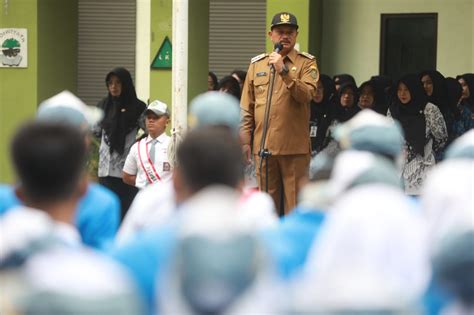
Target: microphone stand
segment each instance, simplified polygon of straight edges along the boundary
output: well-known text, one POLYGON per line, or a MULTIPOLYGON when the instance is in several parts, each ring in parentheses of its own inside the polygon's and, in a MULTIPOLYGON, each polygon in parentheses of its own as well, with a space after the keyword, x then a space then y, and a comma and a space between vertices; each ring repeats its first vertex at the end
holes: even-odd
POLYGON ((260 177, 260 187, 263 187, 262 174, 263 160, 265 160, 265 169, 266 173, 265 178, 265 187, 264 191, 268 193, 268 157, 273 154, 266 148, 266 137, 268 129, 269 121, 269 116, 273 91, 273 89, 275 78, 275 69, 273 65, 270 68, 270 81, 269 88, 267 96, 265 111, 263 128, 261 140, 260 145, 260 149, 258 153, 260 157, 260 163, 259 167, 260 177))

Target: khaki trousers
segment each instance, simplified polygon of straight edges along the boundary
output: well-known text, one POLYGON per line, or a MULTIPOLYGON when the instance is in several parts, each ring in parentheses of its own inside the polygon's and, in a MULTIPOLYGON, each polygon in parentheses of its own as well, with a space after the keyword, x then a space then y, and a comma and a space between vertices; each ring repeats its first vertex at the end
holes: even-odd
POLYGON ((260 191, 265 191, 266 183, 266 168, 268 165, 268 192, 273 199, 279 215, 286 215, 296 206, 299 184, 300 180, 308 176, 308 172, 310 159, 310 154, 286 155, 277 155, 267 157, 267 164, 264 158, 262 168, 260 171, 260 157, 255 154, 257 181, 260 191))

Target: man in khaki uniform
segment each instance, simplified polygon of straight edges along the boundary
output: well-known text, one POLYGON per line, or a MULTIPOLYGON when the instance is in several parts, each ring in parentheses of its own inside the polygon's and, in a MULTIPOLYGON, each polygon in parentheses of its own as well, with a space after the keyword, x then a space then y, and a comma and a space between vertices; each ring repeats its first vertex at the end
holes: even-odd
POLYGON ((275 78, 265 142, 265 148, 272 154, 267 158, 268 166, 268 191, 272 197, 280 214, 287 213, 296 205, 296 200, 299 180, 307 175, 311 152, 308 125, 310 114, 310 101, 314 93, 319 74, 315 59, 312 55, 294 49, 298 32, 298 26, 296 17, 290 13, 283 12, 275 15, 272 20, 271 29, 268 34, 274 44, 281 43, 283 47, 279 53, 262 54, 253 58, 249 67, 242 94, 241 103, 242 116, 241 129, 245 159, 250 163, 252 151, 255 158, 259 188, 265 191, 266 184, 265 173, 265 160, 260 174, 260 159, 259 152, 261 144, 266 104, 271 78, 271 67, 275 68, 275 78), (281 197, 284 201, 284 209, 281 209, 281 197), (253 150, 250 148, 253 140, 253 150))

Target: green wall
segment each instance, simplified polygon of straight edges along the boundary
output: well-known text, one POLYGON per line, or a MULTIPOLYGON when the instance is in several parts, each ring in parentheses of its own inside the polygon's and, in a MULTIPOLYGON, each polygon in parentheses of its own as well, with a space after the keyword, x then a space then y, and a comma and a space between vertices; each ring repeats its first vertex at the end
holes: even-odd
POLYGON ((41 101, 64 89, 76 92, 77 28, 77 0, 19 0, 8 2, 8 11, 6 11, 4 5, 0 5, 0 28, 26 28, 28 32, 28 68, 11 69, 7 68, 0 68, 0 182, 13 183, 13 174, 9 158, 9 144, 12 136, 20 124, 34 117, 37 106, 41 101))
MULTIPOLYGON (((208 44, 209 0, 189 0, 188 17, 188 101, 207 90, 208 58, 208 44)), ((172 42, 172 0, 152 0, 151 5, 152 14, 151 17, 151 57, 150 64, 156 55, 160 47, 163 40, 167 35, 172 42)), ((172 70, 169 69, 163 70, 152 69, 150 76, 150 100, 160 99, 171 107, 172 101, 172 70)))
MULTIPOLYGON (((154 59, 162 43, 167 35, 170 40, 174 50, 172 39, 172 0, 151 0, 151 42, 150 46, 151 50, 150 55, 150 64, 154 59)), ((150 102, 154 100, 158 99, 166 103, 171 109, 172 91, 172 74, 171 69, 151 69, 150 78, 150 102)))
POLYGON ((322 25, 323 19, 322 4, 322 0, 311 0, 309 6, 309 17, 310 15, 309 24, 308 47, 308 52, 316 57, 318 65, 322 62, 321 58, 321 54, 322 46, 321 48, 322 36, 322 25))
MULTIPOLYGON (((271 20, 275 14, 283 11, 287 11, 293 14, 297 17, 299 28, 298 30, 299 34, 297 40, 300 46, 299 50, 308 52, 308 41, 310 29, 309 24, 309 11, 310 0, 267 0, 267 15, 266 19, 268 28, 267 27, 267 32, 270 28, 271 20)), ((273 45, 267 36, 266 47, 267 51, 273 51, 273 45)))
POLYGON ((9 145, 12 135, 17 128, 24 120, 33 116, 35 112, 37 103, 37 22, 37 0, 25 0, 21 1, 8 1, 8 12, 5 12, 5 8, 2 0, 2 5, 0 5, 0 28, 26 28, 28 32, 28 68, 0 68, 0 182, 5 182, 9 183, 13 181, 13 175, 9 159, 9 145))
POLYGON ((438 32, 437 65, 438 70, 447 76, 454 76, 461 73, 474 71, 474 27, 473 23, 474 9, 474 1, 470 0, 396 0, 323 0, 323 9, 322 72, 331 75, 338 73, 352 73, 359 84, 379 72, 380 28, 381 13, 438 13, 438 32))
POLYGON ((188 49, 189 53, 188 58, 188 100, 190 101, 196 96, 207 91, 208 64, 208 56, 209 52, 208 48, 209 36, 209 0, 189 0, 189 18, 188 49))
POLYGON ((78 23, 78 0, 40 0, 38 3, 38 103, 66 89, 74 93, 77 93, 77 53, 78 47, 77 43, 78 23))

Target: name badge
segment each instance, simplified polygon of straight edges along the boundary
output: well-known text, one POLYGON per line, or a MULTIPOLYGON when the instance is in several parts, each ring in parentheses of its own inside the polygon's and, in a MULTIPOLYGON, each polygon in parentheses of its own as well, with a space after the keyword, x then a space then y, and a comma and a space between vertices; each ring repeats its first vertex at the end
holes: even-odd
POLYGON ((170 171, 171 169, 170 163, 166 162, 163 162, 163 169, 164 173, 166 171, 170 171))
POLYGON ((310 137, 316 137, 317 133, 317 126, 315 125, 311 125, 310 132, 310 137))
POLYGON ((267 72, 258 72, 256 75, 257 77, 266 76, 267 76, 267 72))

